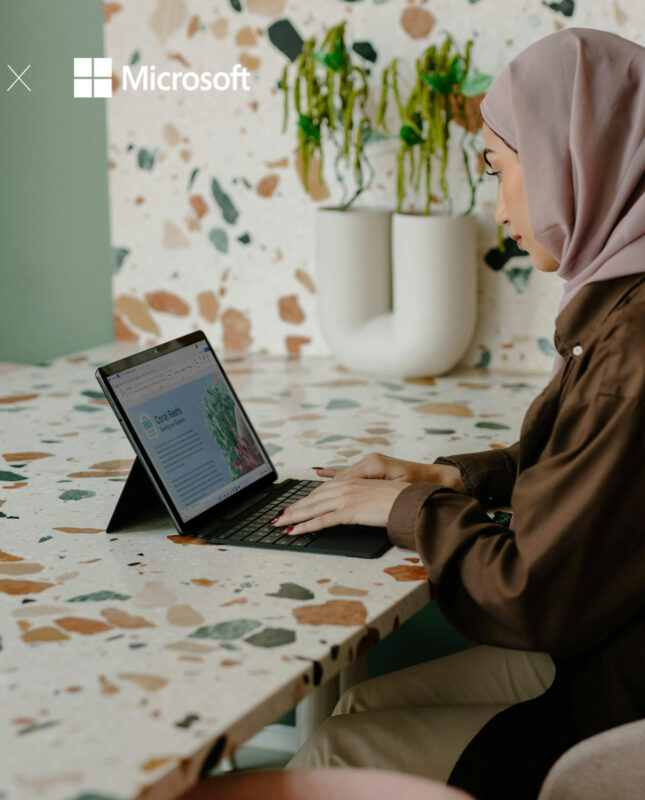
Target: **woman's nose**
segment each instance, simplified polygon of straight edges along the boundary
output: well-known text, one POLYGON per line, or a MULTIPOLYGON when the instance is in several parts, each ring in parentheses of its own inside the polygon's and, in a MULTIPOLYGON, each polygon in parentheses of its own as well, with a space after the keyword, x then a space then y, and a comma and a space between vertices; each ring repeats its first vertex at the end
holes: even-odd
POLYGON ((501 191, 498 191, 497 203, 495 211, 494 218, 496 223, 501 226, 510 225, 510 220, 505 206, 503 200, 501 191))

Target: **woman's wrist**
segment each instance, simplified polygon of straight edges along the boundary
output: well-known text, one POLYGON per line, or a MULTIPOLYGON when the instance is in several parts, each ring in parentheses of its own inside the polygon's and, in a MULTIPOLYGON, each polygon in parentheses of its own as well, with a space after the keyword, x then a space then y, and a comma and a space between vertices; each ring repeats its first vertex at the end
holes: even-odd
POLYGON ((440 484, 455 491, 462 492, 466 492, 461 476, 460 470, 456 467, 450 465, 436 464, 424 464, 418 466, 423 467, 422 475, 418 480, 428 481, 440 484))

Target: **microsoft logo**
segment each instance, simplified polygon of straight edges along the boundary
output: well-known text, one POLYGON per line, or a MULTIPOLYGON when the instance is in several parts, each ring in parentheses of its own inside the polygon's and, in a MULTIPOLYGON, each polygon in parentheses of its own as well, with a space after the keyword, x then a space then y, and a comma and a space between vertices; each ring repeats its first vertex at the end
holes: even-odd
POLYGON ((74 98, 106 98, 112 96, 112 58, 85 58, 74 58, 74 98))
MULTIPOLYGON (((181 90, 189 92, 200 91, 214 91, 218 92, 241 89, 246 92, 251 90, 249 83, 251 72, 240 63, 236 63, 228 72, 224 71, 198 73, 191 71, 157 71, 156 65, 140 65, 135 73, 130 65, 122 66, 120 83, 123 92, 132 91, 151 91, 174 92, 181 90)), ((74 98, 112 98, 112 58, 79 57, 74 59, 74 98)))

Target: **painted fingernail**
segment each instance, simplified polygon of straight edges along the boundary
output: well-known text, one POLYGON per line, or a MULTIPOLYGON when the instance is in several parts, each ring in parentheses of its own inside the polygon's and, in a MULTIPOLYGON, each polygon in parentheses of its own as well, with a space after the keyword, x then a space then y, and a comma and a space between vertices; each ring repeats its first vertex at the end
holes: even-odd
POLYGON ((295 526, 290 526, 285 529, 284 528, 284 533, 289 534, 293 531, 294 527, 295 526))
POLYGON ((315 469, 324 469, 323 467, 317 466, 315 466, 311 468, 315 469))
POLYGON ((269 520, 269 524, 274 524, 279 519, 286 509, 286 507, 283 507, 273 519, 269 520))

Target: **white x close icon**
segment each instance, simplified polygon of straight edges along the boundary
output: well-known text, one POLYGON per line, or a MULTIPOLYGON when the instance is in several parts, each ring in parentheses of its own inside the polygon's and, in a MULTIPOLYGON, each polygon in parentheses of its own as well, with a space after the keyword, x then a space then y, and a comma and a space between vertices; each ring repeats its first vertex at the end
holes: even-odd
POLYGON ((8 63, 7 66, 16 77, 12 84, 7 88, 7 92, 11 90, 15 84, 19 81, 24 85, 27 90, 31 92, 30 88, 22 78, 22 77, 31 66, 29 65, 18 75, 14 69, 8 63))

